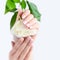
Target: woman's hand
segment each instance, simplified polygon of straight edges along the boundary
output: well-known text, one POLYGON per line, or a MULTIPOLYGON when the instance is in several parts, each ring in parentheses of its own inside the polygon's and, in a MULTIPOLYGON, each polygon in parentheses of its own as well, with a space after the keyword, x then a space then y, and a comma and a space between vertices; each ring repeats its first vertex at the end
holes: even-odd
POLYGON ((13 42, 13 47, 11 51, 10 52, 9 56, 9 60, 29 60, 29 57, 32 50, 32 42, 31 37, 26 37, 28 38, 21 38, 14 43, 13 42))
MULTIPOLYGON (((16 43, 13 43, 13 47, 11 51, 9 56, 10 58, 10 60, 29 60, 29 58, 31 54, 30 54, 32 50, 32 40, 35 40, 36 36, 36 35, 32 36, 26 38, 22 38, 14 42, 16 43)), ((19 16, 21 16, 24 24, 27 28, 31 29, 35 29, 38 30, 39 29, 39 25, 36 18, 31 14, 30 15, 30 11, 28 10, 27 10, 23 12, 21 11, 23 10, 20 10, 18 11, 17 20, 19 19, 19 16)))
POLYGON ((17 21, 19 18, 19 16, 21 16, 24 24, 25 26, 31 29, 39 29, 39 23, 38 23, 36 18, 30 13, 30 10, 25 10, 23 13, 22 10, 19 10, 18 12, 17 21))
MULTIPOLYGON (((39 30, 39 23, 38 23, 36 18, 30 13, 30 10, 25 10, 23 13, 21 9, 18 10, 17 21, 21 15, 24 25, 28 28, 31 29, 39 30)), ((35 40, 36 36, 37 35, 35 35, 31 36, 32 39, 35 40)))

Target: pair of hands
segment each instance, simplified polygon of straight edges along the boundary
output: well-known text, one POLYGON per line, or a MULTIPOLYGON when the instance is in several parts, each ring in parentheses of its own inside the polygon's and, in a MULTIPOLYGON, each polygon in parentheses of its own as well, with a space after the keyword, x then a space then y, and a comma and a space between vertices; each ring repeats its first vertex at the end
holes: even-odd
MULTIPOLYGON (((23 38, 21 38, 17 40, 16 39, 14 43, 12 40, 12 45, 13 47, 9 54, 9 59, 12 60, 30 60, 30 56, 32 51, 32 46, 33 48, 32 44, 36 37, 36 35, 32 36, 30 36, 23 38)), ((21 11, 23 10, 20 10, 18 11, 17 20, 19 19, 19 16, 21 16, 23 20, 24 25, 28 28, 31 29, 37 29, 38 31, 39 27, 39 24, 37 23, 37 19, 35 18, 34 17, 32 14, 31 15, 29 10, 27 10, 23 12, 21 11)))
POLYGON ((9 59, 12 60, 29 60, 30 58, 29 59, 32 49, 32 42, 33 44, 31 37, 27 37, 25 38, 21 38, 18 40, 16 40, 16 43, 12 42, 12 46, 13 46, 12 50, 10 52, 9 59))

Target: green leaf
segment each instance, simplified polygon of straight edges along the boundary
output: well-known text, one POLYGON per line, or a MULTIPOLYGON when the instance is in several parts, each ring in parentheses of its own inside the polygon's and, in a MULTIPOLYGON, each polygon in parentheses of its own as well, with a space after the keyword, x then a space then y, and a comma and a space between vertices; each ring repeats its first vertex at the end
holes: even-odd
POLYGON ((16 3, 20 3, 20 0, 12 0, 16 3))
POLYGON ((21 8, 24 9, 26 8, 26 4, 25 0, 22 0, 22 2, 20 2, 21 8))
POLYGON ((6 6, 5 10, 5 14, 9 12, 15 12, 17 9, 16 8, 11 10, 8 10, 10 9, 6 6))
POLYGON ((12 17, 10 24, 10 29, 13 27, 16 21, 17 13, 19 12, 15 12, 13 16, 12 17))
POLYGON ((7 0, 5 8, 5 14, 9 12, 12 12, 16 11, 16 7, 15 3, 11 0, 7 0))
POLYGON ((5 14, 9 12, 9 10, 7 6, 5 8, 5 14))
POLYGON ((32 14, 33 14, 35 18, 37 18, 38 21, 40 21, 41 15, 38 10, 36 5, 35 4, 28 1, 27 2, 28 6, 32 14))
POLYGON ((15 8, 15 9, 10 10, 10 12, 14 12, 18 9, 15 8))
POLYGON ((10 9, 8 10, 12 10, 16 8, 15 3, 13 1, 9 0, 7 2, 7 7, 10 9))

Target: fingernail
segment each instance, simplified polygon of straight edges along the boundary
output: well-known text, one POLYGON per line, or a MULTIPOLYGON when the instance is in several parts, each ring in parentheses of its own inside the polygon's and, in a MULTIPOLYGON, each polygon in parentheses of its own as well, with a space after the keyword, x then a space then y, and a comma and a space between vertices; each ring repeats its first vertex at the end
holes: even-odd
POLYGON ((30 24, 27 24, 27 27, 30 27, 30 24))
POLYGON ((32 41, 33 43, 33 40, 30 36, 29 38, 31 42, 32 41))
POLYGON ((28 23, 26 22, 28 21, 23 21, 24 24, 28 23))
POLYGON ((30 35, 28 38, 31 39, 30 35))
POLYGON ((24 41, 24 38, 21 38, 18 40, 23 41, 24 41))
POLYGON ((25 17, 25 15, 22 15, 22 19, 26 18, 25 17))
POLYGON ((31 46, 33 42, 31 39, 30 42, 31 46))
POLYGON ((30 29, 34 28, 32 27, 31 25, 30 29))

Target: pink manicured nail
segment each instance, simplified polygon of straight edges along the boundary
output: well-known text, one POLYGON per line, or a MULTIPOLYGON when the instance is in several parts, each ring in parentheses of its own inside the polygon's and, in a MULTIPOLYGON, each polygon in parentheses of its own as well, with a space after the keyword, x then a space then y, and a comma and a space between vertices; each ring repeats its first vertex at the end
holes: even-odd
POLYGON ((27 24, 27 27, 30 27, 30 24, 27 24))
POLYGON ((28 21, 23 21, 24 24, 28 23, 26 22, 28 21))
POLYGON ((32 27, 31 25, 30 29, 34 28, 32 27))
POLYGON ((30 36, 29 38, 32 43, 33 41, 33 40, 30 36))
POLYGON ((25 15, 22 15, 22 19, 26 18, 25 17, 25 15))
POLYGON ((33 43, 33 39, 31 37, 30 43, 32 44, 33 43))

